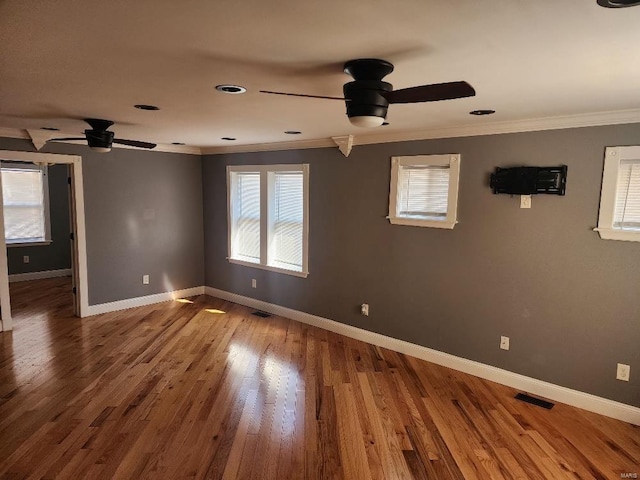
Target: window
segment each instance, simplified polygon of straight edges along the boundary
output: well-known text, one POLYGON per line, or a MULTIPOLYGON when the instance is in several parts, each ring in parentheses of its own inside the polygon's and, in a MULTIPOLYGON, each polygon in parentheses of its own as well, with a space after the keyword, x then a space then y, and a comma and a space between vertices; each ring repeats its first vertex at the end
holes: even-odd
POLYGON ((460 155, 448 155, 429 155, 398 157, 392 157, 391 166, 391 178, 389 208, 389 221, 393 224, 429 227, 452 229, 457 222, 457 205, 460 155))
POLYGON ((230 262, 306 277, 308 272, 308 185, 309 165, 227 166, 228 182, 228 244, 230 262))
POLYGON ((8 245, 39 244, 50 243, 50 232, 48 194, 47 167, 30 164, 13 163, 3 162, 1 167, 4 214, 5 240, 8 245))
POLYGON ((640 241, 640 145, 630 147, 610 147, 606 148, 598 225, 596 229, 602 238, 618 240, 640 241))

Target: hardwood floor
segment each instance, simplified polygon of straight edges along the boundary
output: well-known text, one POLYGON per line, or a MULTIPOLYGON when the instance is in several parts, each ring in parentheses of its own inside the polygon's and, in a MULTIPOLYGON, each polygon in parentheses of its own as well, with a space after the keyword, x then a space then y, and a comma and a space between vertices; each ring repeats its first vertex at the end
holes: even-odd
POLYGON ((0 334, 0 478, 141 479, 217 478, 262 479, 620 479, 622 474, 640 474, 640 428, 561 404, 548 411, 516 400, 513 389, 280 317, 258 318, 247 308, 207 296, 192 298, 192 303, 170 302, 82 319, 72 317, 68 279, 49 279, 11 284, 15 332, 0 334))

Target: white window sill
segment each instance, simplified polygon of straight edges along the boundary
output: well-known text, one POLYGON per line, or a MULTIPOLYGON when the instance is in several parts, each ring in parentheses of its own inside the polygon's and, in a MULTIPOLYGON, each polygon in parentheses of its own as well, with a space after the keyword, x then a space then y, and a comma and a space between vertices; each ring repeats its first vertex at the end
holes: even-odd
POLYGON ((411 218, 389 217, 387 218, 391 224, 400 225, 410 226, 425 227, 445 229, 453 229, 457 222, 455 221, 424 220, 411 218))
POLYGON ((19 247, 40 246, 47 246, 53 243, 50 240, 48 241, 22 241, 10 243, 8 241, 6 244, 7 247, 19 247))
POLYGON ((241 265, 274 272, 305 278, 309 275, 309 272, 297 271, 281 268, 250 262, 229 258, 227 260, 231 263, 241 265))
POLYGON ((601 238, 610 240, 633 241, 640 242, 640 231, 634 231, 599 227, 594 229, 594 231, 598 232, 601 238))

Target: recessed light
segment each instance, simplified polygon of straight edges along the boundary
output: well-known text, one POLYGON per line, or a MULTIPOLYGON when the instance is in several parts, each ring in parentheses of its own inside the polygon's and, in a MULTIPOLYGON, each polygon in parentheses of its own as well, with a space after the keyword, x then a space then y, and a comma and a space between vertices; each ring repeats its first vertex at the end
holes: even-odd
POLYGON ((41 127, 42 130, 53 131, 57 131, 61 130, 59 128, 51 127, 41 127))
POLYGON ((234 141, 237 139, 233 137, 223 137, 220 139, 227 141, 234 141))
POLYGON ((291 135, 298 135, 302 133, 301 131, 292 130, 288 130, 283 132, 286 134, 291 135))
POLYGON ((138 104, 133 106, 136 108, 142 110, 152 111, 156 111, 160 110, 160 108, 156 106, 152 105, 138 104))
POLYGON ((482 109, 480 110, 476 110, 469 112, 469 114, 479 116, 495 114, 495 110, 486 109, 482 109))
POLYGON ((598 5, 608 8, 622 8, 640 5, 640 0, 597 0, 598 5))
POLYGON ((185 145, 185 143, 181 142, 172 142, 172 145, 185 145))
POLYGON ((222 84, 224 85, 218 85, 214 88, 219 91, 223 93, 232 94, 241 94, 246 92, 247 91, 245 87, 234 85, 228 85, 222 84))

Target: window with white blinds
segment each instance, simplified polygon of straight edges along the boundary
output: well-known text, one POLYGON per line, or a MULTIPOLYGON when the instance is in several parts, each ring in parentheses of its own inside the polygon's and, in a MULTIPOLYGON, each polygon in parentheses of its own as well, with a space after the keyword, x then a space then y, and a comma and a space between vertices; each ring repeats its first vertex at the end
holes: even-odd
POLYGON ((24 244, 48 242, 50 238, 48 195, 47 167, 30 164, 26 164, 3 162, 1 167, 4 214, 5 239, 7 244, 24 244))
POLYGON ((268 264, 275 267, 301 271, 303 266, 303 233, 304 211, 304 177, 302 172, 283 172, 269 172, 269 182, 272 189, 272 206, 269 227, 269 234, 270 238, 268 254, 268 264))
POLYGON ((618 178, 615 210, 613 226, 621 229, 640 230, 640 160, 624 160, 619 163, 618 178))
POLYGON ((232 189, 233 195, 231 201, 232 208, 231 213, 232 234, 231 245, 231 257, 250 262, 259 263, 260 259, 260 172, 235 172, 231 174, 233 188, 232 189))
POLYGON ((622 147, 606 147, 601 194, 600 209, 597 228, 595 229, 603 239, 634 241, 640 241, 640 146, 626 146, 622 147))
POLYGON ((309 167, 304 165, 228 166, 229 240, 229 260, 234 263, 249 264, 256 267, 306 277, 308 273, 308 179, 309 167))
POLYGON ((422 156, 399 157, 392 158, 389 212, 389 221, 394 224, 443 228, 453 228, 456 222, 457 199, 459 168, 459 155, 420 155, 422 156))

